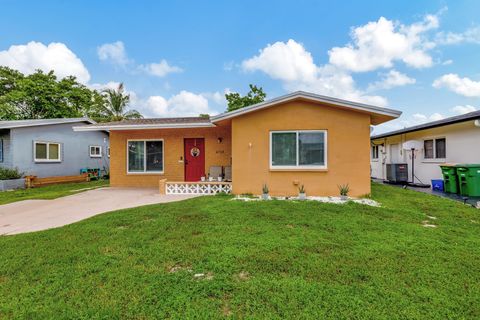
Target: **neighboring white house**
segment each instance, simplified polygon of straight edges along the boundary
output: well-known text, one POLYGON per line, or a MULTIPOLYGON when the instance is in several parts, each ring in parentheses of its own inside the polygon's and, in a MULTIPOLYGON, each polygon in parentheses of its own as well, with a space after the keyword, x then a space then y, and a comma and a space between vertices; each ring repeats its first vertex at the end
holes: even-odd
POLYGON ((412 154, 411 147, 415 146, 414 157, 414 164, 415 182, 430 184, 432 179, 441 179, 442 175, 439 165, 447 163, 480 163, 480 110, 470 113, 386 133, 372 136, 371 141, 371 177, 381 179, 386 179, 386 164, 393 163, 408 163, 409 181, 412 182, 412 154))

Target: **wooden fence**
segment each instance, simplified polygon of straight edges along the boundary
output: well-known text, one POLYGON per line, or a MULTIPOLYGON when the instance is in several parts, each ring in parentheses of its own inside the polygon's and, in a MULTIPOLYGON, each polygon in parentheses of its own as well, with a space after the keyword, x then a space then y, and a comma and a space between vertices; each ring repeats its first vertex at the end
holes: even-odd
POLYGON ((25 177, 26 182, 26 186, 27 188, 43 186, 54 184, 64 183, 89 181, 89 177, 88 174, 81 174, 83 175, 65 176, 59 176, 51 177, 39 178, 35 176, 29 176, 25 177))

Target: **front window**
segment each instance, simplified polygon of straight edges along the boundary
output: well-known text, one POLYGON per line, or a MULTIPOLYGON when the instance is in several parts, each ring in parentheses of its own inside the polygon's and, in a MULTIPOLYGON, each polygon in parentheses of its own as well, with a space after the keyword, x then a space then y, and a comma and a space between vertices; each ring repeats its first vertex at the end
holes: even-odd
POLYGON ((56 162, 61 161, 61 147, 59 143, 45 142, 34 142, 35 161, 40 162, 56 162))
POLYGON ((434 139, 424 140, 424 158, 427 159, 445 159, 446 157, 446 139, 444 138, 436 138, 438 139, 434 139))
POLYGON ((271 132, 271 161, 270 166, 274 169, 326 169, 326 131, 314 130, 308 131, 285 131, 271 132))
POLYGON ((132 140, 128 142, 128 173, 163 173, 164 168, 163 165, 163 140, 132 140))
POLYGON ((90 157, 97 157, 97 158, 102 156, 102 150, 101 146, 90 146, 90 157))
POLYGON ((378 159, 379 157, 379 147, 378 145, 374 145, 373 147, 372 145, 371 155, 372 159, 378 159))

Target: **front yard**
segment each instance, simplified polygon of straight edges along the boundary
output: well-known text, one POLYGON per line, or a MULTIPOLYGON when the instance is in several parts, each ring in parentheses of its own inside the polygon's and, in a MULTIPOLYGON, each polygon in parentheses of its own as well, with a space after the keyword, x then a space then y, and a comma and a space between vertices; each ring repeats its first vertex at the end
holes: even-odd
POLYGON ((70 195, 87 190, 108 186, 109 180, 101 180, 97 181, 58 184, 34 188, 0 192, 0 205, 18 201, 33 199, 53 199, 64 196, 70 195))
POLYGON ((417 319, 480 318, 480 212, 456 202, 398 188, 373 184, 373 198, 384 205, 378 208, 355 204, 342 205, 283 201, 253 202, 231 201, 229 196, 203 197, 175 203, 155 205, 107 213, 69 226, 37 233, 0 237, 0 318, 115 318, 119 319, 176 318, 307 318, 352 318, 417 319))

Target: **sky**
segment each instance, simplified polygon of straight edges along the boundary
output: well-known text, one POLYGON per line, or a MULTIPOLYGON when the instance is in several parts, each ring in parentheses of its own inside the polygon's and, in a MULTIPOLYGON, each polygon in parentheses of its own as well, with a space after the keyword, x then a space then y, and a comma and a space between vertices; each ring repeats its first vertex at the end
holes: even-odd
POLYGON ((372 133, 380 133, 480 109, 480 1, 447 1, 443 0, 407 1, 168 1, 28 1, 0 0, 3 14, 0 23, 0 63, 28 74, 37 69, 54 70, 59 78, 74 74, 84 85, 100 90, 123 82, 131 98, 131 108, 137 109, 147 117, 195 116, 201 113, 217 114, 226 110, 225 92, 247 93, 249 83, 263 87, 269 99, 297 90, 303 90, 334 97, 396 109, 404 112, 400 118, 376 127, 372 133))

